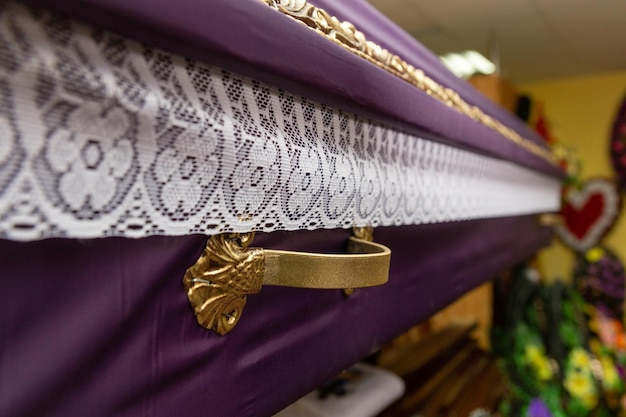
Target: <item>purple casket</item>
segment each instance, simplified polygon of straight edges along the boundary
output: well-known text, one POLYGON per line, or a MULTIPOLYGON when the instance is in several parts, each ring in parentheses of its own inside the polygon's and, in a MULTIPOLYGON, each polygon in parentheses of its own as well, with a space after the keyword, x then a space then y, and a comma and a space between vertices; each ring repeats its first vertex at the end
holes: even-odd
POLYGON ((4 2, 0 14, 0 258, 0 416, 265 416, 273 414, 480 283, 525 258, 550 241, 551 231, 537 222, 537 214, 558 211, 561 174, 551 153, 523 123, 490 102, 442 67, 437 58, 362 1, 259 1, 42 0, 26 3, 4 2), (373 227, 373 238, 363 233, 350 240, 352 228, 373 227), (257 233, 251 246, 265 250, 245 252, 252 231, 257 233), (338 288, 366 287, 388 281, 347 295, 338 288))

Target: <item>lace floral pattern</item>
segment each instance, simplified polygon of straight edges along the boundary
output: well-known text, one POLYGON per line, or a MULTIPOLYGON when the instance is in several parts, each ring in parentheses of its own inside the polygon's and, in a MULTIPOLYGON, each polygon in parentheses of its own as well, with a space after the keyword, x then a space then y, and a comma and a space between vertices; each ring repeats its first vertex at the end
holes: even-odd
POLYGON ((123 181, 127 177, 136 175, 133 162, 137 159, 133 143, 136 139, 127 135, 130 125, 130 118, 116 106, 105 108, 97 104, 86 102, 83 106, 73 109, 63 116, 66 122, 49 126, 48 144, 41 151, 35 160, 38 167, 39 182, 43 183, 49 178, 54 178, 58 186, 45 188, 50 199, 55 201, 67 211, 72 211, 79 218, 91 218, 110 211, 123 196, 132 181, 123 181))
POLYGON ((141 236, 259 230, 264 231, 430 223, 557 210, 559 201, 559 180, 501 161, 406 134, 230 72, 164 52, 47 13, 35 12, 13 3, 5 3, 0 14, 0 237, 21 240, 61 237, 141 236))

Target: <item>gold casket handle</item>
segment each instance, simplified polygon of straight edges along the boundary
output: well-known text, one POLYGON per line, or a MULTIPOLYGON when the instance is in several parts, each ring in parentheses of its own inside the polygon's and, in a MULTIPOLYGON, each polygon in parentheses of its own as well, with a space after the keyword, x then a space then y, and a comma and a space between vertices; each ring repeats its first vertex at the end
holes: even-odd
POLYGON ((258 293, 263 284, 305 288, 330 289, 349 289, 375 286, 386 283, 388 279, 391 252, 387 247, 361 238, 349 237, 346 254, 323 254, 247 248, 253 239, 254 233, 241 234, 229 233, 210 237, 204 250, 197 262, 186 271, 183 282, 189 300, 194 310, 198 322, 201 326, 223 335, 234 328, 240 317, 246 302, 247 295, 258 293))
POLYGON ((354 237, 350 237, 348 243, 347 254, 325 254, 294 252, 278 250, 265 250, 265 270, 263 284, 305 288, 330 289, 339 289, 358 288, 375 286, 387 283, 388 277, 391 252, 386 246, 354 237))

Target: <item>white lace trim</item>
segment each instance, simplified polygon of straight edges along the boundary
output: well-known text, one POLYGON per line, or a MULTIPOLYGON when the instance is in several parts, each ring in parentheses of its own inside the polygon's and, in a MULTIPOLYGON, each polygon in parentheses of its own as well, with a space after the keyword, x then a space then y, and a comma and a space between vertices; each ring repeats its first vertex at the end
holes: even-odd
POLYGON ((47 13, 34 13, 9 2, 0 15, 0 237, 18 240, 64 237, 86 238, 105 236, 141 237, 155 234, 174 235, 256 230, 263 231, 350 227, 356 225, 402 225, 518 215, 559 209, 559 180, 513 164, 408 135, 216 67, 172 55, 47 13))

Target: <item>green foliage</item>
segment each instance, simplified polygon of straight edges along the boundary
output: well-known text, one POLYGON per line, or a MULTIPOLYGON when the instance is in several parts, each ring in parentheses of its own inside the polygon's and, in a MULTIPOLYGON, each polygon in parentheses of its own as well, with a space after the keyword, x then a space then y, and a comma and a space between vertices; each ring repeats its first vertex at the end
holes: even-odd
POLYGON ((509 387, 507 399, 502 404, 500 412, 504 417, 530 416, 530 403, 543 404, 553 417, 597 417, 617 415, 620 405, 618 400, 623 392, 624 386, 618 375, 615 364, 619 359, 596 339, 590 339, 588 319, 584 313, 590 308, 573 288, 560 283, 548 286, 528 280, 523 268, 517 269, 510 293, 515 298, 510 301, 503 326, 495 326, 492 330, 492 340, 493 352, 500 358, 499 363, 507 378, 509 387))

